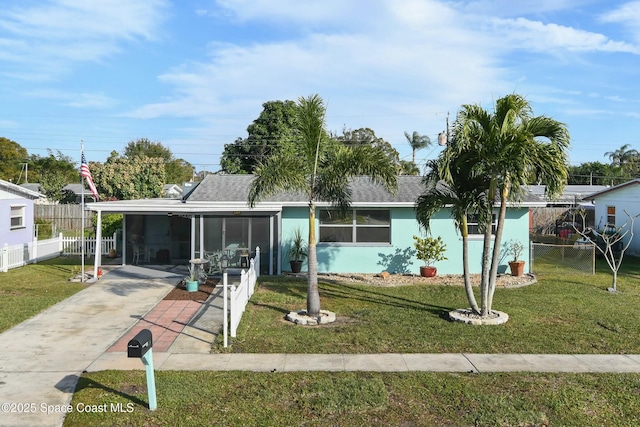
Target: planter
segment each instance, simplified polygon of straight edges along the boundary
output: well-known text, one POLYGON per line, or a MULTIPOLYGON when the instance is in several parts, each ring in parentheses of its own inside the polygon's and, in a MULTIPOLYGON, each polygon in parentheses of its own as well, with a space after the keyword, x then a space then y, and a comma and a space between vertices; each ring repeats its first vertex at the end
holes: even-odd
POLYGON ((292 273, 300 273, 302 267, 303 261, 290 261, 290 265, 292 273))
POLYGON ((111 249, 108 254, 109 258, 115 258, 117 255, 117 253, 115 249, 111 249))
POLYGON ((511 271, 511 275, 514 276, 523 276, 524 274, 524 268, 525 262, 523 261, 510 261, 509 264, 511 271))
POLYGON ((420 275, 423 277, 432 277, 436 276, 437 272, 437 268, 429 266, 421 266, 420 269, 420 275))
POLYGON ((189 292, 194 292, 198 291, 198 287, 199 283, 198 281, 185 281, 186 286, 186 290, 189 292))

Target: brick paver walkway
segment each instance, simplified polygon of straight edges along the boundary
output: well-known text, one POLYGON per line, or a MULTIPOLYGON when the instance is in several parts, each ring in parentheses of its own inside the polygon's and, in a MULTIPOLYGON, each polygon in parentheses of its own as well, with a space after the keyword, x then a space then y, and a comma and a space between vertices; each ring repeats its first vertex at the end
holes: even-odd
POLYGON ((149 329, 153 337, 153 346, 154 352, 164 352, 168 350, 185 327, 195 314, 202 306, 203 302, 199 301, 171 300, 163 300, 142 319, 115 343, 108 351, 111 352, 126 352, 128 343, 141 329, 149 329))

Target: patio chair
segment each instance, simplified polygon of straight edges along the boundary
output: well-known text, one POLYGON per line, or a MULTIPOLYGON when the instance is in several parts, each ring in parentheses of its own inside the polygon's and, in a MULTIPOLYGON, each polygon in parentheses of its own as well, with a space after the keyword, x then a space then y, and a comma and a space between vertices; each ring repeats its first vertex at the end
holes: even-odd
POLYGON ((140 260, 140 256, 142 253, 143 261, 144 262, 149 263, 150 261, 149 251, 139 245, 135 243, 132 243, 133 255, 132 260, 132 264, 137 265, 139 264, 140 260))
POLYGON ((221 272, 220 261, 220 259, 222 255, 222 252, 218 251, 215 252, 211 252, 207 253, 205 251, 205 256, 208 261, 209 261, 209 267, 208 272, 209 274, 221 272))

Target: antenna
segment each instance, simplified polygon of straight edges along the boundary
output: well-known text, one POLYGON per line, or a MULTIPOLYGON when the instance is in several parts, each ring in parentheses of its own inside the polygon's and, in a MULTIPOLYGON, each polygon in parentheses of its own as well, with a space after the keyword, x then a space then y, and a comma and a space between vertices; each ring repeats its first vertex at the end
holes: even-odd
POLYGON ((447 112, 446 123, 446 131, 440 132, 438 135, 438 144, 441 146, 446 146, 449 140, 449 112, 447 112))

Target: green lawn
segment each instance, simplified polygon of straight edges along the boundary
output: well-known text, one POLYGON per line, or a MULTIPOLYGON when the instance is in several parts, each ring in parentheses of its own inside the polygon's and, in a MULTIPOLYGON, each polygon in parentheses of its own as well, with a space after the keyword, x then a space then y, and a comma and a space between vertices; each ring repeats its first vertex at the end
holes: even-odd
POLYGON ((618 285, 619 293, 613 294, 606 290, 611 284, 611 275, 603 261, 599 264, 596 276, 576 274, 539 265, 541 273, 536 284, 518 289, 497 289, 494 300, 494 309, 509 313, 510 319, 506 324, 496 327, 474 327, 445 320, 449 311, 468 306, 463 288, 454 286, 417 285, 391 288, 322 283, 320 289, 322 308, 336 312, 340 321, 334 325, 312 328, 296 326, 282 319, 290 311, 305 308, 306 284, 303 280, 278 277, 262 277, 259 289, 252 297, 230 349, 223 350, 219 342, 214 350, 253 353, 374 353, 397 352, 422 353, 460 352, 493 353, 640 353, 640 316, 636 315, 640 306, 640 261, 635 258, 627 258, 618 285))
MULTIPOLYGON (((158 410, 148 411, 144 371, 106 371, 82 375, 71 405, 106 405, 107 413, 73 412, 66 417, 65 426, 103 425, 108 426, 292 425, 325 426, 397 425, 506 426, 612 426, 640 424, 640 374, 555 374, 501 373, 497 374, 322 372, 275 373, 231 372, 156 372, 158 410), (124 412, 111 412, 121 402, 124 412)), ((298 327, 282 320, 287 311, 304 308, 306 285, 302 280, 263 277, 243 317, 239 333, 228 351, 217 347, 214 351, 257 352, 461 352, 640 353, 638 308, 640 304, 640 260, 627 257, 618 283, 619 294, 608 293, 611 275, 602 261, 595 276, 577 275, 543 265, 536 284, 525 288, 496 291, 495 308, 512 316, 507 324, 493 327, 476 327, 452 323, 445 319, 446 311, 466 306, 463 288, 419 285, 391 288, 321 283, 322 307, 339 313, 339 323, 324 327, 298 327)), ((0 331, 6 329, 84 288, 81 284, 66 281, 78 269, 79 259, 60 258, 1 273, 0 331)))
POLYGON ((68 281, 75 273, 79 272, 81 262, 78 257, 60 257, 13 269, 5 273, 0 273, 0 333, 16 325, 55 304, 84 289, 85 285, 68 281))
MULTIPOLYGON (((65 426, 255 425, 266 426, 298 425, 313 426, 434 426, 615 426, 640 424, 640 374, 555 374, 505 373, 485 374, 431 373, 307 372, 285 373, 156 371, 157 411, 148 411, 144 371, 106 371, 83 375, 71 404, 132 405, 129 413, 72 413, 65 419, 65 426)), ((463 288, 419 285, 389 288, 321 283, 322 307, 339 313, 339 323, 324 327, 298 327, 282 320, 287 312, 305 307, 306 284, 300 280, 264 277, 245 312, 237 338, 226 351, 217 346, 215 351, 320 353, 417 352, 640 353, 638 308, 640 300, 640 262, 628 257, 621 274, 618 295, 606 291, 612 277, 603 263, 599 263, 597 276, 573 275, 552 266, 542 267, 538 283, 525 288, 497 290, 494 307, 512 316, 506 325, 480 327, 451 323, 444 318, 449 310, 466 306, 463 288)))
POLYGON ((284 373, 156 371, 157 410, 148 410, 144 371, 105 371, 83 375, 72 402, 72 408, 79 404, 106 405, 107 413, 70 413, 65 420, 64 426, 299 426, 488 426, 632 426, 640 424, 640 374, 536 374, 524 373, 490 374, 414 373, 343 373, 307 372, 284 373), (131 412, 111 412, 111 404, 127 409, 130 403, 131 412))

